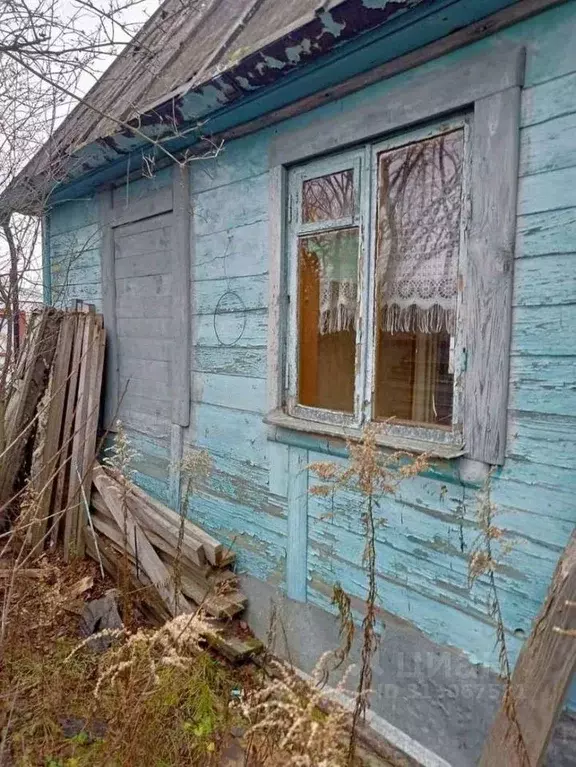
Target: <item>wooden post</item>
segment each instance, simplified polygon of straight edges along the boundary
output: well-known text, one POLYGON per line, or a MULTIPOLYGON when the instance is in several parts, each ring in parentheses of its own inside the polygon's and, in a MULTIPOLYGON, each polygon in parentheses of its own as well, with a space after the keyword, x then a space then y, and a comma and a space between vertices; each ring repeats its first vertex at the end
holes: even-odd
POLYGON ((484 748, 479 767, 539 767, 544 759, 551 734, 561 710, 576 664, 576 637, 560 633, 557 629, 576 630, 576 608, 566 603, 576 599, 576 529, 556 568, 546 601, 520 654, 512 678, 512 689, 518 726, 510 719, 503 702, 497 714, 484 748), (518 743, 520 733, 523 744, 518 743))

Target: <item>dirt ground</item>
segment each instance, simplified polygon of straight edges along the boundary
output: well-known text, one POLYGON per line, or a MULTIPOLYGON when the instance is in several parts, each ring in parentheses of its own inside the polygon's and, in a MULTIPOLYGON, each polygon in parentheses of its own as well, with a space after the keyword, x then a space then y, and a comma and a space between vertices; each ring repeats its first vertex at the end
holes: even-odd
MULTIPOLYGON (((85 559, 65 565, 58 554, 49 554, 36 563, 16 569, 9 558, 0 559, 0 597, 2 608, 0 639, 0 767, 170 767, 177 765, 201 765, 205 767, 232 767, 239 765, 270 767, 295 763, 313 766, 323 761, 306 752, 314 731, 319 754, 347 738, 342 719, 325 713, 309 702, 313 699, 300 681, 277 682, 259 665, 250 662, 234 665, 208 647, 192 643, 189 658, 179 636, 159 649, 158 640, 140 642, 134 637, 149 637, 155 634, 139 607, 139 595, 114 593, 122 617, 128 616, 128 635, 108 637, 109 648, 103 652, 83 644, 80 629, 86 605, 106 595, 116 585, 101 576, 96 563, 85 559), (259 694, 265 703, 246 714, 246 704, 259 694), (260 716, 262 729, 246 735, 260 716), (298 753, 309 759, 308 763, 291 761, 298 753), (292 739, 292 728, 299 736, 292 739)), ((337 767, 346 764, 346 749, 338 746, 325 765, 337 767)), ((391 766, 389 762, 364 758, 361 763, 391 766)), ((239 623, 238 636, 247 635, 247 627, 239 623)))

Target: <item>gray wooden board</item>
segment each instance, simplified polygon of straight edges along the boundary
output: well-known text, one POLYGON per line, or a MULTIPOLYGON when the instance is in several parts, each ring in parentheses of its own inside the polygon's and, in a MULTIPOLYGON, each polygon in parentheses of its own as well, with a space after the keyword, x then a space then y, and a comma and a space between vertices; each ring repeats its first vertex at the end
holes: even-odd
POLYGON ((125 377, 145 380, 148 376, 157 381, 166 381, 169 374, 169 363, 164 361, 148 360, 136 357, 126 356, 122 356, 122 372, 125 377))
MULTIPOLYGON (((80 336, 77 331, 78 324, 84 322, 84 315, 73 313, 71 323, 73 337, 65 405, 60 446, 60 464, 53 504, 53 513, 59 517, 66 507, 67 479, 69 475, 70 458, 74 431, 74 416, 81 351, 80 336)), ((53 544, 56 542, 58 526, 54 526, 53 544)))
POLYGON ((51 377, 51 385, 44 444, 38 473, 31 472, 31 484, 35 489, 37 500, 36 523, 32 531, 32 545, 36 544, 43 540, 47 526, 53 489, 58 480, 58 469, 61 459, 61 451, 60 440, 64 411, 66 403, 66 388, 75 327, 74 316, 66 313, 61 321, 57 347, 51 377))
POLYGON ((164 362, 170 362, 170 345, 163 340, 157 338, 153 339, 147 339, 135 338, 119 334, 118 341, 118 349, 121 358, 130 357, 134 360, 140 360, 144 362, 147 360, 154 360, 164 362))
POLYGON ((506 442, 506 422, 511 326, 512 281, 516 215, 516 198, 519 146, 520 88, 514 87, 476 102, 474 116, 472 186, 472 214, 466 264, 465 293, 467 366, 465 380, 465 411, 464 424, 466 449, 469 457, 492 464, 503 464, 506 442))
POLYGON ((93 368, 97 363, 97 353, 98 345, 95 340, 96 332, 95 318, 93 312, 86 312, 84 319, 84 324, 78 326, 77 338, 81 334, 82 354, 81 352, 78 382, 78 391, 75 408, 74 429, 69 476, 68 498, 65 522, 65 541, 64 556, 67 563, 72 556, 83 555, 82 546, 78 547, 78 543, 84 514, 82 508, 81 479, 84 474, 84 454, 86 443, 89 411, 90 389, 93 368))
POLYGON ((134 296, 128 292, 120 294, 117 290, 117 317, 126 319, 142 317, 151 314, 156 317, 163 318, 170 318, 172 309, 172 299, 170 295, 154 296, 134 296))
POLYGON ((284 334, 282 330, 285 302, 283 298, 285 291, 283 276, 284 231, 284 214, 286 198, 286 171, 282 166, 278 165, 271 169, 269 187, 270 194, 269 245, 270 254, 269 273, 269 300, 268 335, 268 362, 267 369, 268 391, 267 399, 268 411, 272 411, 282 406, 283 392, 283 358, 282 351, 284 334))
MULTIPOLYGON (((162 400, 157 397, 148 397, 135 393, 131 393, 129 386, 127 390, 121 389, 121 393, 124 395, 120 404, 119 410, 119 414, 124 415, 130 412, 137 412, 143 415, 147 414, 161 417, 169 419, 171 410, 171 404, 169 400, 162 400)), ((127 421, 125 425, 131 425, 127 421)))
POLYGON ((117 410, 119 393, 118 388, 118 336, 116 322, 116 285, 114 261, 114 242, 113 231, 111 227, 112 207, 112 190, 104 190, 98 194, 99 213, 102 227, 101 251, 102 307, 107 338, 105 361, 105 374, 104 423, 105 427, 110 427, 115 419, 117 410))
POLYGON ((144 297, 167 296, 171 295, 172 289, 172 275, 167 273, 159 275, 145 275, 140 277, 120 278, 116 277, 116 289, 118 296, 128 294, 134 297, 144 297))
POLYGON ((576 638, 556 630, 576 631, 576 609, 573 605, 576 595, 576 532, 574 532, 556 568, 546 600, 516 663, 511 682, 511 695, 515 705, 516 719, 510 719, 510 706, 502 702, 485 744, 479 767, 539 767, 543 762, 552 732, 561 710, 576 664, 576 638), (524 747, 518 744, 519 727, 524 747))
POLYGON ((143 569, 151 580, 172 615, 192 612, 191 607, 183 596, 175 593, 173 582, 168 570, 153 548, 139 524, 123 501, 119 486, 109 478, 101 467, 95 466, 93 470, 93 481, 106 503, 116 523, 122 531, 126 525, 127 533, 127 539, 131 549, 131 553, 138 557, 143 569))
POLYGON ((170 255, 168 251, 145 253, 141 254, 137 253, 127 256, 117 261, 115 265, 116 271, 116 276, 120 278, 124 277, 129 278, 142 276, 161 275, 169 273, 171 269, 170 259, 170 255))
POLYGON ((112 226, 120 226, 124 224, 129 224, 139 220, 157 216, 172 209, 172 188, 166 187, 150 192, 147 196, 131 201, 126 202, 126 196, 121 193, 118 195, 118 190, 114 190, 114 210, 112 222, 112 226))
POLYGON ((9 397, 5 416, 6 430, 5 438, 7 447, 2 459, 2 465, 0 473, 0 520, 5 512, 5 505, 11 501, 16 479, 24 458, 25 449, 34 422, 34 415, 38 402, 42 396, 47 383, 47 369, 51 364, 55 350, 58 331, 58 316, 52 309, 45 309, 35 322, 34 332, 30 334, 22 356, 22 364, 18 368, 9 397))
POLYGON ((191 223, 189 165, 181 166, 175 165, 173 169, 173 198, 174 202, 173 227, 174 232, 172 254, 173 294, 173 318, 172 337, 175 341, 172 346, 172 423, 187 427, 190 421, 190 381, 189 377, 191 336, 190 329, 190 248, 191 244, 190 229, 191 223))
POLYGON ((80 515, 82 522, 79 526, 77 540, 78 553, 84 555, 84 547, 83 522, 87 511, 84 505, 84 499, 89 497, 91 484, 92 469, 97 447, 97 434, 101 396, 102 377, 104 364, 106 333, 102 325, 102 316, 97 316, 95 320, 94 345, 92 352, 93 360, 91 367, 89 381, 86 434, 84 446, 82 484, 83 489, 82 498, 82 507, 80 515))
POLYGON ((171 332, 172 328, 172 320, 168 317, 158 317, 148 314, 148 315, 139 317, 121 318, 117 318, 118 332, 120 336, 131 338, 142 338, 146 339, 161 338, 169 343, 173 337, 171 332))
POLYGON ((164 373, 160 379, 156 379, 152 376, 139 378, 124 374, 123 363, 121 359, 120 370, 120 387, 123 392, 125 387, 127 392, 130 396, 134 395, 171 402, 171 388, 166 376, 164 373))
MULTIPOLYGON (((166 431, 165 421, 171 419, 172 401, 172 350, 174 343, 173 320, 174 302, 172 291, 176 283, 173 277, 173 213, 167 213, 126 224, 114 228, 115 269, 115 310, 119 355, 117 376, 121 402, 118 409, 119 418, 129 427, 157 431, 158 425, 162 434, 166 431), (170 244, 169 248, 162 251, 152 249, 161 242, 170 244), (161 365, 148 365, 148 360, 157 358, 161 365)), ((173 193, 170 189, 170 205, 173 193)))

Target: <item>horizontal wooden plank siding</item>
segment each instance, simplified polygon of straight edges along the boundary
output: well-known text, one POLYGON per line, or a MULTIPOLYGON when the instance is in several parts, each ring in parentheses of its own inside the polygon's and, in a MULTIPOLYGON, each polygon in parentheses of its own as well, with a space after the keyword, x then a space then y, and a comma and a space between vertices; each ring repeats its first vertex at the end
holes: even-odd
POLYGON ((51 210, 50 237, 49 245, 51 264, 51 304, 60 307, 71 306, 76 299, 92 303, 100 310, 102 305, 100 250, 102 231, 99 222, 99 212, 96 195, 81 201, 74 201, 56 206, 51 210))
MULTIPOLYGON (((567 3, 461 50, 250 136, 229 142, 218 156, 193 162, 190 180, 191 236, 190 350, 191 420, 184 432, 184 450, 200 448, 209 451, 213 467, 190 504, 189 515, 238 553, 238 569, 285 587, 287 551, 295 593, 328 610, 335 581, 353 596, 364 597, 366 582, 361 560, 364 544, 359 528, 361 501, 348 492, 334 496, 334 519, 326 519, 327 501, 305 495, 308 546, 305 555, 297 548, 304 531, 301 489, 317 481, 291 458, 286 434, 276 440, 263 420, 268 408, 268 349, 276 327, 269 322, 269 255, 278 222, 270 222, 269 160, 272 144, 297 152, 302 130, 311 137, 311 151, 324 140, 318 130, 344 115, 350 116, 350 144, 362 116, 422 76, 430 83, 442 68, 464 66, 473 56, 526 48, 525 86, 521 92, 520 159, 512 300, 512 326, 505 462, 492 475, 492 499, 499 511, 498 523, 506 530, 502 543, 514 543, 497 574, 509 647, 515 657, 545 594, 556 563, 576 519, 576 75, 576 3, 567 3)), ((425 475, 406 482, 381 505, 387 524, 378 529, 378 585, 385 609, 414 624, 435 641, 462 649, 471 660, 498 667, 494 630, 487 603, 487 585, 481 578, 471 589, 467 580, 468 557, 478 532, 475 517, 478 489, 460 479, 458 461, 436 463, 425 475)), ((117 237, 116 292, 121 383, 130 382, 122 414, 129 420, 136 447, 142 451, 136 477, 140 485, 166 503, 169 497, 170 382, 173 280, 169 270, 170 228, 161 212, 152 226, 127 224, 117 237)), ((64 204, 51 212, 52 281, 64 295, 100 296, 100 232, 92 200, 64 204)), ((290 435, 296 453, 312 460, 333 460, 334 443, 304 434, 290 435)), ((150 189, 150 179, 128 190, 143 207, 150 189)), ((163 175, 153 190, 156 201, 169 186, 163 175)), ((422 118, 425 98, 410 113, 422 118)), ((113 193, 119 201, 127 189, 113 193)))

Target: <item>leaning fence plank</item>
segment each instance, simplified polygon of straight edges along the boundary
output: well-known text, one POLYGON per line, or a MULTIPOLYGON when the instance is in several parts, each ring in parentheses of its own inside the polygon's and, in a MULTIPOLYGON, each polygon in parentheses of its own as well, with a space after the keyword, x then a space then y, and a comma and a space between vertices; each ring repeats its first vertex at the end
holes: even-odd
POLYGON ((5 445, 0 460, 0 520, 8 516, 8 507, 16 488, 16 481, 26 455, 26 450, 34 423, 35 412, 48 382, 48 374, 55 351, 58 332, 59 315, 54 309, 44 309, 35 322, 33 333, 29 336, 24 353, 26 357, 26 364, 18 365, 19 374, 15 377, 5 414, 5 445))
POLYGON ((51 545, 56 545, 62 514, 66 507, 70 460, 74 429, 74 411, 76 398, 79 366, 80 362, 82 333, 78 329, 79 320, 83 322, 84 318, 70 311, 69 322, 71 326, 72 347, 66 392, 66 397, 60 444, 58 474, 52 507, 53 515, 53 523, 51 539, 51 545))
POLYGON ((71 540, 74 550, 74 556, 82 556, 83 552, 79 546, 80 537, 79 530, 83 516, 81 493, 81 478, 84 473, 84 466, 83 461, 88 417, 89 395, 90 382, 94 363, 95 333, 94 312, 86 305, 81 308, 86 314, 83 341, 83 350, 79 377, 72 459, 70 469, 70 486, 68 500, 72 512, 71 519, 71 540))
POLYGON ((54 363, 45 397, 46 412, 40 416, 44 423, 42 443, 36 447, 31 474, 31 486, 34 496, 35 518, 30 531, 30 545, 40 553, 47 529, 48 520, 51 509, 51 501, 58 474, 59 456, 59 443, 65 403, 66 387, 74 329, 69 316, 65 314, 61 320, 54 363))
POLYGON ((69 467, 67 472, 68 476, 68 486, 65 503, 64 556, 65 562, 69 561, 74 549, 76 537, 76 518, 78 514, 80 499, 78 491, 79 484, 76 477, 76 468, 81 469, 78 465, 78 456, 82 439, 80 427, 84 400, 83 389, 86 373, 84 361, 86 356, 87 336, 89 336, 88 316, 78 313, 77 318, 77 324, 75 342, 76 379, 77 383, 73 400, 69 403, 72 408, 70 437, 71 441, 69 467))
POLYGON ((479 767, 539 767, 545 757, 549 739, 562 707, 576 664, 576 638, 561 631, 576 631, 576 608, 572 604, 576 598, 576 531, 574 531, 554 574, 546 601, 522 650, 516 664, 511 682, 510 696, 504 698, 486 742, 479 767))
MULTIPOLYGON (((102 316, 94 316, 94 333, 91 348, 89 352, 91 359, 89 374, 86 416, 86 428, 83 448, 81 476, 81 483, 84 495, 89 496, 92 482, 92 469, 95 457, 103 369, 104 363, 105 341, 105 332, 102 326, 102 316)), ((79 524, 77 530, 77 539, 76 544, 79 557, 84 554, 84 545, 83 524, 79 524)), ((80 516, 84 516, 81 511, 80 516)))

